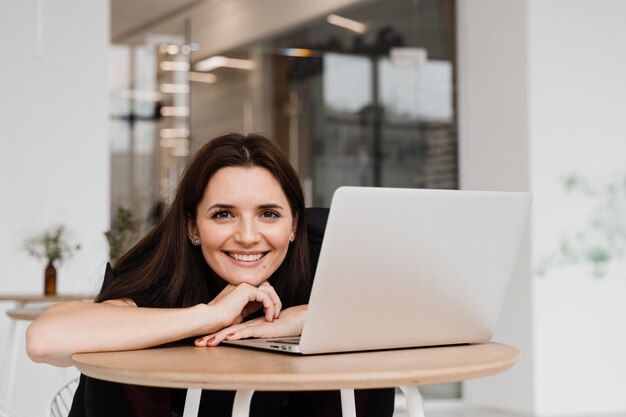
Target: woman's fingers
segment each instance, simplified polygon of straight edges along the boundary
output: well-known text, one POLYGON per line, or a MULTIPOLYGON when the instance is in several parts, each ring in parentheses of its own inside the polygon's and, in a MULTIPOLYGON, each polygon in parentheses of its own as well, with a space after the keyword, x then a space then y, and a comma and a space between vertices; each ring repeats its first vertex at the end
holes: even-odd
POLYGON ((244 321, 250 315, 262 308, 264 313, 264 319, 270 323, 279 317, 282 308, 282 304, 280 299, 274 288, 268 283, 264 283, 257 287, 244 283, 234 286, 230 284, 215 298, 208 305, 216 308, 215 310, 223 318, 223 322, 226 327, 236 325, 244 321))
POLYGON ((263 306, 265 314, 265 318, 268 322, 272 322, 274 320, 276 312, 276 307, 273 300, 267 292, 256 287, 250 287, 254 289, 253 290, 250 295, 249 302, 260 302, 263 306))
POLYGON ((268 294, 274 305, 274 318, 278 318, 280 314, 282 307, 282 303, 278 295, 273 287, 266 281, 257 287, 258 289, 268 294))
POLYGON ((216 346, 224 340, 229 339, 234 335, 238 335, 237 339, 245 337, 260 337, 254 335, 260 332, 254 328, 265 323, 267 323, 264 318, 260 318, 228 327, 218 332, 202 337, 195 339, 195 346, 216 346), (247 336, 239 336, 244 333, 247 336))
POLYGON ((307 310, 308 305, 301 305, 285 309, 281 317, 272 322, 268 322, 262 317, 238 324, 230 326, 218 332, 196 339, 196 346, 215 346, 225 340, 236 340, 246 338, 262 338, 281 337, 296 336, 301 334, 302 329, 307 310))

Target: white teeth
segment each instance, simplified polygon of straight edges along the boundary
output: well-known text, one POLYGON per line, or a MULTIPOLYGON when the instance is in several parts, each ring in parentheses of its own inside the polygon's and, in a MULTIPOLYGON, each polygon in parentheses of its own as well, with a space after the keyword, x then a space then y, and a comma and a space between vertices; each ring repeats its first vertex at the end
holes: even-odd
POLYGON ((253 262, 258 260, 262 258, 263 254, 262 253, 251 255, 246 255, 231 253, 229 253, 229 256, 239 261, 248 262, 253 262))

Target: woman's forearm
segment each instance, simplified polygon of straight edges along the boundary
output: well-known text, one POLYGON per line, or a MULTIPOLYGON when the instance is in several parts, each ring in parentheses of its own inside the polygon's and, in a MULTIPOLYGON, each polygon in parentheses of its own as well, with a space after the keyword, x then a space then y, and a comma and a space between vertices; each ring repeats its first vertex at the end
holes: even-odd
POLYGON ((29 357, 35 362, 44 362, 58 366, 68 366, 72 364, 71 355, 78 352, 113 351, 139 349, 219 330, 225 325, 213 308, 203 304, 187 308, 171 309, 140 308, 119 302, 97 304, 77 301, 52 306, 28 327, 26 347, 29 357))

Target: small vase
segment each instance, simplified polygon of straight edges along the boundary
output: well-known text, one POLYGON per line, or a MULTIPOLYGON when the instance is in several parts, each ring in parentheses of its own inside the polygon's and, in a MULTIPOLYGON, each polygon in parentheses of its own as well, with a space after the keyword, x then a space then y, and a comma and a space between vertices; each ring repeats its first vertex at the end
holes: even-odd
POLYGON ((44 292, 45 295, 56 295, 56 284, 57 272, 52 262, 49 261, 45 269, 45 273, 44 292))

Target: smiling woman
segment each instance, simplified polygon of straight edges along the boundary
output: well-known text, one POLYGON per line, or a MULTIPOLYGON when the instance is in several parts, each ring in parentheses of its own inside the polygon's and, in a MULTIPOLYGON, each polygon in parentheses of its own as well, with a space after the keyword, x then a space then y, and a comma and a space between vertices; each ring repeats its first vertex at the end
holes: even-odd
POLYGON ((307 236, 295 232, 305 229, 304 199, 297 175, 286 157, 272 141, 260 135, 227 134, 210 141, 198 151, 189 164, 179 184, 175 198, 160 224, 155 227, 150 234, 120 260, 115 269, 116 275, 126 277, 122 283, 103 288, 98 300, 132 298, 139 306, 162 307, 186 307, 206 302, 205 291, 216 294, 228 284, 248 284, 256 286, 268 279, 285 305, 290 306, 306 303, 311 284, 307 236), (227 255, 253 255, 260 252, 269 252, 262 259, 259 268, 242 268, 242 261, 227 255), (280 244, 276 242, 282 232, 286 232, 280 244), (237 272, 248 271, 244 280, 237 272), (294 239, 290 246, 287 242, 293 233, 294 239))
MULTIPOLYGON (((195 338, 195 346, 215 346, 226 338, 295 336, 301 333, 311 288, 311 259, 305 212, 303 195, 297 175, 286 157, 271 140, 259 135, 228 134, 214 139, 201 148, 188 165, 178 187, 174 201, 161 220, 150 233, 119 259, 114 268, 108 267, 102 290, 94 303, 72 302, 51 307, 28 328, 27 349, 32 360, 63 366, 70 365, 72 353, 140 349, 183 339, 195 338)), ((117 384, 82 377, 69 416, 169 416, 181 410, 184 399, 179 391, 117 384)), ((252 402, 252 415, 282 416, 293 415, 325 416, 340 415, 339 393, 259 393, 252 402)), ((393 390, 370 390, 356 393, 358 415, 391 415, 393 410, 393 390)), ((200 415, 228 415, 231 410, 234 392, 204 392, 200 415)))

